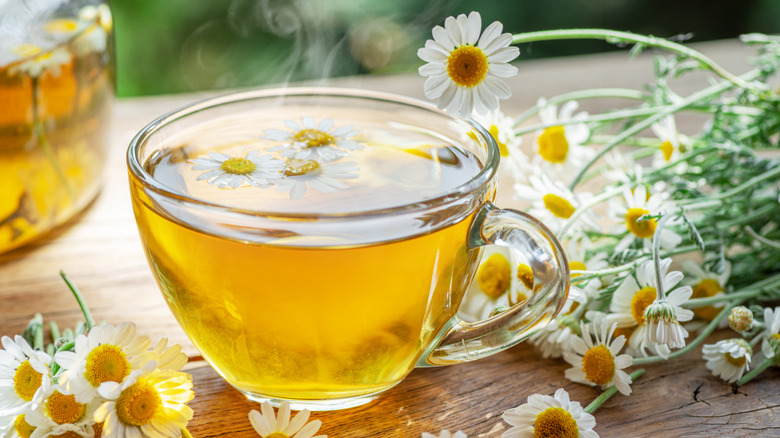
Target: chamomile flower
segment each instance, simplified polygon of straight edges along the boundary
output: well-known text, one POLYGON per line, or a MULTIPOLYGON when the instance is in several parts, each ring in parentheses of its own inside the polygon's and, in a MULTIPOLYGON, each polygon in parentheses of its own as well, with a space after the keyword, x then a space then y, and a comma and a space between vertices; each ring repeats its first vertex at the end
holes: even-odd
MULTIPOLYGON (((644 315, 646 328, 645 333, 645 343, 665 345, 671 349, 677 349, 685 347, 685 339, 689 335, 686 329, 680 325, 678 317, 679 312, 686 310, 681 308, 679 304, 687 300, 691 295, 674 294, 676 295, 670 295, 670 299, 666 299, 661 301, 657 300, 647 307, 644 315), (669 301, 672 297, 675 301, 669 301)), ((677 292, 683 289, 678 289, 677 292)))
POLYGON ((15 45, 10 51, 24 60, 9 67, 9 75, 14 76, 20 74, 25 74, 35 78, 39 77, 48 72, 55 77, 61 75, 61 67, 66 64, 70 63, 72 55, 63 47, 56 48, 51 50, 44 50, 38 45, 27 43, 15 45))
MULTIPOLYGON (((727 284, 731 273, 731 264, 727 260, 724 265, 721 273, 711 271, 692 261, 684 261, 683 266, 690 279, 689 283, 693 291, 692 298, 706 298, 723 296, 727 284)), ((723 308, 724 304, 715 304, 707 306, 691 309, 696 317, 705 321, 712 321, 723 308)))
POLYGON ((680 135, 677 130, 674 116, 670 115, 661 119, 657 122, 651 125, 651 129, 661 141, 659 149, 654 156, 653 163, 656 168, 664 166, 672 162, 679 160, 681 154, 680 147, 681 149, 680 135))
MULTIPOLYGON (((578 239, 573 239, 568 242, 565 251, 569 266, 570 271, 597 271, 607 268, 609 264, 607 260, 607 252, 601 252, 588 256, 587 252, 592 245, 589 239, 585 236, 578 239)), ((572 282, 569 294, 573 297, 575 301, 583 304, 590 300, 596 299, 603 283, 597 278, 592 279, 583 284, 575 282, 575 279, 581 275, 580 273, 571 273, 572 282)))
POLYGON ((93 437, 92 427, 94 423, 93 416, 95 411, 99 405, 99 398, 89 403, 81 403, 77 402, 74 395, 67 395, 60 392, 61 388, 55 385, 49 388, 46 394, 44 403, 38 409, 26 415, 27 423, 36 428, 29 438, 40 438, 64 436, 69 437, 93 437))
MULTIPOLYGON (((642 184, 632 190, 624 186, 624 194, 625 205, 614 202, 610 203, 610 212, 616 219, 624 224, 620 228, 628 231, 627 235, 616 245, 615 252, 623 251, 636 239, 641 239, 646 249, 650 247, 657 225, 657 220, 653 218, 639 221, 645 215, 655 216, 665 211, 670 211, 671 207, 664 204, 664 196, 660 193, 649 194, 642 184)), ((660 237, 661 248, 671 249, 677 246, 682 241, 682 237, 667 227, 663 227, 660 237)), ((666 224, 672 224, 673 220, 666 224)))
POLYGON ((436 435, 425 432, 422 433, 422 438, 468 438, 466 434, 460 430, 452 434, 447 429, 441 431, 439 435, 436 435))
POLYGON ((752 348, 744 339, 736 338, 718 341, 716 344, 707 344, 702 347, 703 356, 706 361, 706 366, 713 374, 730 383, 733 383, 740 379, 749 366, 751 360, 752 348))
POLYGON ((532 269, 526 264, 520 262, 518 257, 514 256, 509 248, 502 246, 492 245, 485 248, 474 279, 466 292, 460 307, 460 316, 471 322, 488 318, 496 308, 509 307, 527 299, 533 289, 534 278, 532 269))
POLYGON ((464 14, 446 19, 444 27, 436 26, 432 29, 433 40, 426 40, 425 47, 418 50, 417 54, 426 64, 419 68, 419 74, 427 78, 424 85, 424 91, 426 98, 437 101, 438 107, 452 114, 458 114, 468 117, 473 113, 484 114, 499 107, 499 99, 507 99, 511 94, 511 89, 500 79, 517 75, 517 68, 508 63, 519 55, 519 48, 511 47, 512 35, 508 33, 502 33, 503 25, 499 22, 493 22, 481 33, 482 20, 479 13, 471 12, 468 17, 464 14))
MULTIPOLYGON (((559 182, 553 182, 545 175, 529 177, 530 185, 516 183, 514 187, 517 198, 531 202, 528 212, 547 226, 554 233, 558 233, 567 223, 580 206, 588 202, 593 197, 588 193, 574 194, 559 182)), ((580 233, 584 230, 597 228, 596 217, 593 211, 589 210, 581 214, 571 226, 570 230, 580 233)))
POLYGON ((312 160, 320 162, 334 161, 348 156, 350 151, 362 149, 363 145, 351 139, 360 133, 349 125, 334 129, 334 119, 324 118, 318 124, 312 117, 304 116, 300 123, 290 119, 284 122, 289 130, 268 129, 260 138, 287 143, 280 146, 269 148, 268 151, 278 151, 284 158, 299 160, 312 160))
POLYGON ((529 339, 542 353, 543 358, 558 358, 562 357, 563 353, 571 351, 571 339, 578 335, 577 331, 571 327, 572 324, 567 320, 565 316, 558 316, 545 326, 532 334, 529 339))
POLYGON ((495 140, 499 148, 501 157, 506 157, 519 154, 527 160, 519 149, 519 146, 522 140, 520 136, 515 135, 514 130, 514 119, 505 115, 498 109, 491 111, 484 115, 478 114, 474 114, 473 119, 487 130, 495 140))
POLYGON ((291 159, 286 162, 283 172, 286 178, 279 182, 277 191, 289 191, 290 199, 302 199, 309 187, 323 193, 330 193, 344 189, 348 186, 339 180, 358 178, 356 163, 352 162, 321 163, 314 160, 307 160, 291 159))
POLYGON ((220 188, 237 188, 245 183, 256 187, 269 187, 282 178, 282 174, 285 165, 283 161, 275 158, 269 154, 260 156, 258 151, 251 151, 244 157, 233 157, 217 152, 209 152, 207 157, 201 157, 190 160, 190 163, 195 165, 191 168, 196 171, 205 170, 206 172, 197 177, 198 181, 207 180, 207 182, 220 188))
MULTIPOLYGON (((666 345, 649 342, 644 332, 648 329, 645 317, 645 311, 657 298, 657 287, 654 263, 650 260, 645 262, 636 269, 636 277, 630 275, 625 277, 614 293, 610 305, 610 313, 605 317, 608 324, 616 323, 618 328, 635 328, 628 340, 629 347, 628 352, 634 355, 642 355, 647 356, 647 348, 663 357, 667 357, 670 351, 666 345)), ((690 321, 693 315, 692 311, 679 307, 689 299, 692 292, 690 287, 686 286, 673 290, 683 278, 683 274, 678 271, 667 272, 673 260, 667 258, 661 260, 660 267, 663 289, 667 295, 667 300, 674 309, 678 322, 690 321)))
POLYGON ((614 385, 619 392, 625 395, 631 395, 630 385, 633 379, 622 370, 631 365, 633 360, 629 354, 619 354, 624 345, 626 340, 623 335, 617 336, 613 341, 612 338, 616 325, 614 324, 608 329, 606 324, 593 325, 593 339, 590 332, 592 325, 581 323, 581 336, 574 336, 571 341, 573 352, 563 352, 563 359, 574 367, 565 371, 566 377, 572 381, 593 386, 597 385, 604 389, 614 385))
POLYGON ((592 430, 596 423, 595 418, 590 414, 585 412, 579 402, 572 402, 564 389, 560 388, 555 391, 554 396, 535 394, 529 396, 526 403, 503 412, 502 418, 512 427, 502 434, 502 438, 556 437, 598 438, 598 434, 592 430))
POLYGON ((257 433, 263 438, 326 438, 326 435, 313 435, 318 431, 321 426, 322 422, 317 420, 307 423, 310 413, 307 409, 302 410, 290 420, 290 407, 288 402, 282 402, 276 414, 274 408, 267 402, 262 402, 261 407, 262 413, 255 410, 250 411, 249 417, 250 422, 257 433))
POLYGON ((765 357, 770 358, 774 357, 778 354, 780 354, 780 307, 775 307, 774 309, 768 308, 764 308, 764 320, 765 328, 759 335, 762 339, 761 351, 765 357))
POLYGON ((142 438, 178 438, 193 415, 192 409, 185 404, 193 398, 192 377, 186 373, 156 369, 156 362, 150 361, 141 370, 135 370, 121 383, 109 382, 101 386, 99 390, 101 396, 107 400, 95 411, 94 420, 99 423, 103 423, 102 438, 122 438, 132 436, 142 438))
POLYGON ((75 351, 65 351, 55 354, 55 361, 66 370, 59 378, 59 383, 66 393, 75 395, 77 401, 84 403, 89 402, 98 395, 98 390, 101 385, 112 382, 121 382, 134 370, 141 369, 150 358, 143 353, 152 345, 147 336, 136 336, 136 326, 132 323, 125 323, 115 327, 108 324, 97 326, 91 329, 88 335, 79 335, 75 340, 75 351))
POLYGON ((43 401, 46 391, 52 385, 49 367, 52 358, 45 353, 33 350, 23 337, 17 335, 13 340, 9 337, 3 336, 0 340, 3 348, 0 352, 0 402, 0 416, 15 416, 28 413, 38 408, 43 401))
POLYGON ((574 113, 579 105, 574 101, 570 101, 563 104, 559 112, 556 105, 548 104, 545 98, 539 98, 537 105, 540 109, 538 114, 542 123, 549 126, 537 134, 537 147, 533 162, 553 171, 563 180, 567 180, 591 159, 595 156, 595 151, 584 144, 590 136, 590 131, 584 122, 588 116, 587 112, 574 113))
POLYGON ((35 426, 33 426, 27 422, 27 414, 22 414, 11 418, 11 422, 4 428, 0 426, 0 435, 4 438, 30 438, 35 431, 35 426))

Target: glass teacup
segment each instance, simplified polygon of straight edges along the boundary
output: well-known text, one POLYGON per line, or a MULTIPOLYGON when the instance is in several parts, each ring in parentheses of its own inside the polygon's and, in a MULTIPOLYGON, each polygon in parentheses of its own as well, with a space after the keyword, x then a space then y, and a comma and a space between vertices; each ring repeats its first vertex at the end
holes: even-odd
POLYGON ((98 192, 106 155, 111 102, 114 95, 112 20, 106 1, 93 0, 58 1, 56 10, 44 10, 45 2, 6 2, 0 15, 0 120, 0 253, 17 247, 64 222, 85 207, 98 192))
POLYGON ((403 97, 366 91, 320 88, 246 91, 200 102, 165 115, 147 126, 133 140, 128 151, 132 200, 139 231, 152 270, 173 314, 206 360, 233 386, 252 400, 289 401, 295 409, 338 409, 364 404, 398 383, 416 366, 447 365, 481 358, 517 344, 554 317, 564 302, 569 284, 568 264, 558 242, 542 224, 523 213, 494 207, 499 151, 493 137, 476 123, 449 115, 428 104, 403 97), (533 270, 533 291, 526 300, 481 322, 467 323, 457 317, 458 306, 476 270, 484 245, 504 245, 533 270))

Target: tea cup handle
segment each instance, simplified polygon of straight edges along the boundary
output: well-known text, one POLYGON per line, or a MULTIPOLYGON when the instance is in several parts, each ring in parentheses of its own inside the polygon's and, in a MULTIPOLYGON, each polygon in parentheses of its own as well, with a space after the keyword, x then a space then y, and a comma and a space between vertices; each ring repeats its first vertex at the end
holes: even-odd
POLYGON ((471 361, 497 353, 515 345, 529 337, 533 332, 543 327, 555 317, 565 302, 570 284, 569 267, 563 250, 554 236, 541 222, 522 212, 509 209, 500 209, 488 202, 478 212, 470 228, 468 244, 472 248, 492 244, 509 247, 522 255, 524 263, 531 267, 534 276, 533 291, 526 301, 515 304, 505 311, 475 323, 468 323, 455 316, 439 333, 417 363, 418 367, 440 366, 471 361))

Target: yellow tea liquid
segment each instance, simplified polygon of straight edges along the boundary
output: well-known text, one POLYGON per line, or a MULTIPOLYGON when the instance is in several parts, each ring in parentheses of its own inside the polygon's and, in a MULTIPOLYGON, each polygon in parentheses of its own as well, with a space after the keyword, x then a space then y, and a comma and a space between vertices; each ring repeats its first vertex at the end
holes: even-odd
MULTIPOLYGON (((380 392, 399 382, 410 371, 438 331, 454 315, 471 278, 480 251, 467 249, 466 240, 473 213, 459 220, 424 232, 426 219, 420 218, 419 229, 410 228, 403 239, 383 239, 381 226, 366 233, 344 221, 341 231, 325 235, 297 233, 276 238, 266 230, 256 233, 264 238, 262 243, 204 233, 199 219, 168 204, 161 204, 131 177, 131 188, 138 226, 154 273, 173 313, 204 357, 233 385, 251 396, 298 400, 317 400, 356 397, 380 392)), ((339 161, 355 162, 360 177, 343 181, 348 187, 329 194, 310 189, 302 199, 291 200, 287 192, 244 185, 235 189, 220 189, 196 178, 201 172, 193 171, 189 160, 212 150, 232 156, 244 156, 246 149, 266 147, 249 139, 210 149, 200 139, 151 157, 145 168, 157 180, 193 197, 240 208, 336 212, 358 212, 388 205, 411 204, 465 183, 477 173, 481 163, 473 156, 446 145, 428 144, 400 148, 372 142, 339 161)))
MULTIPOLYGON (((30 44, 23 44, 13 47, 30 56, 0 67, 0 252, 15 248, 66 220, 86 205, 96 195, 104 163, 108 129, 109 108, 113 93, 110 32, 97 21, 68 40, 49 49, 30 44)), ((54 24, 60 26, 74 26, 75 20, 64 19, 54 24)))

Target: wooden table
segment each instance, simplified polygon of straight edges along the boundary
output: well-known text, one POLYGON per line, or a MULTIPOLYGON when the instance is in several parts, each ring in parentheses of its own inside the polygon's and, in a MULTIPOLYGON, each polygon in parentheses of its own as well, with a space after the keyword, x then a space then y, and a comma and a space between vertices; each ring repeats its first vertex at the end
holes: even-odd
MULTIPOLYGON (((62 269, 80 287, 96 319, 117 324, 124 321, 136 321, 140 332, 156 340, 164 336, 183 345, 189 356, 197 358, 197 353, 168 310, 147 266, 137 234, 128 192, 124 152, 133 135, 156 116, 213 93, 123 99, 115 106, 110 158, 107 165, 105 187, 93 205, 73 221, 31 245, 0 256, 0 335, 19 334, 35 312, 41 312, 46 320, 55 319, 63 327, 73 325, 80 317, 79 310, 57 272, 62 269)), ((462 430, 470 437, 499 437, 509 426, 500 419, 502 412, 525 402, 532 393, 552 394, 557 387, 563 387, 585 406, 600 393, 597 389, 569 382, 563 375, 568 365, 561 360, 542 360, 530 344, 523 344, 482 361, 443 368, 414 370, 408 378, 369 405, 341 412, 313 413, 312 418, 324 421, 320 432, 333 437, 419 437, 423 431, 438 433, 441 429, 462 430)), ((737 391, 709 373, 698 350, 673 361, 646 367, 646 375, 634 383, 631 397, 616 395, 598 411, 596 431, 603 437, 663 436, 780 436, 780 371, 775 367, 737 391)), ((652 79, 651 57, 645 54, 631 61, 625 52, 518 63, 520 74, 509 82, 514 91, 513 99, 502 106, 507 114, 518 114, 535 103, 537 98, 592 87, 636 87, 652 79)), ((189 404, 196 412, 189 429, 195 437, 233 436, 256 437, 246 416, 250 410, 259 408, 225 383, 205 362, 194 360, 187 366, 195 381, 195 399, 189 404)), ((422 78, 412 75, 352 78, 329 81, 327 85, 362 87, 422 98, 422 78)), ((734 40, 696 46, 732 72, 740 73, 749 69, 744 59, 749 52, 734 40)), ((700 85, 702 76, 681 81, 674 86, 683 94, 700 85)), ((597 102, 588 110, 597 111, 616 102, 597 102)), ((682 122, 681 128, 699 129, 695 121, 682 122)), ((713 335, 712 341, 732 335, 726 331, 713 335)), ((505 190, 503 205, 510 202, 505 190)))

